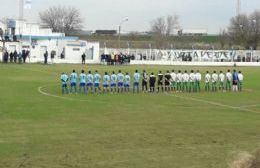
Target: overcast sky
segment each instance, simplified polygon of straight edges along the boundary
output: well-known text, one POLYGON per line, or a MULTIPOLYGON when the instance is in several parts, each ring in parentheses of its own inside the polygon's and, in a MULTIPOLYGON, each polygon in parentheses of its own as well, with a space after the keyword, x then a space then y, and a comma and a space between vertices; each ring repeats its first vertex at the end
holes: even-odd
MULTIPOLYGON (((228 24, 230 18, 236 14, 236 0, 32 0, 33 2, 31 10, 26 10, 25 15, 26 19, 32 22, 36 22, 39 21, 38 12, 44 10, 50 6, 56 5, 67 6, 73 6, 79 8, 83 17, 84 17, 85 21, 84 25, 86 30, 105 29, 117 29, 118 26, 121 20, 128 17, 129 21, 123 25, 123 31, 145 31, 149 30, 151 20, 159 16, 166 16, 170 14, 177 14, 180 19, 180 24, 182 28, 190 29, 195 28, 207 28, 210 33, 218 33, 221 28, 225 28, 228 24)), ((18 5, 20 0, 0 0, 0 17, 12 17, 17 18, 19 14, 18 5)), ((242 0, 242 12, 248 13, 260 8, 260 0, 242 0)))

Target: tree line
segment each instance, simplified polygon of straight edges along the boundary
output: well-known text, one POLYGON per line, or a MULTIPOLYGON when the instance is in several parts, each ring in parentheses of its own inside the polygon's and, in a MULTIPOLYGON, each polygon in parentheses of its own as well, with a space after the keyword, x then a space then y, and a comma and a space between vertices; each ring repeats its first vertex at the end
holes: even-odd
POLYGON ((222 48, 226 45, 230 46, 240 46, 244 49, 251 49, 255 50, 259 47, 260 33, 260 10, 257 10, 249 14, 241 14, 232 18, 231 17, 229 27, 221 31, 220 35, 220 41, 222 48))
MULTIPOLYGON (((260 10, 257 10, 248 14, 241 14, 230 19, 230 22, 228 27, 220 31, 218 38, 220 48, 224 49, 228 48, 241 49, 259 49, 260 33, 260 10)), ((53 30, 55 32, 61 32, 67 35, 71 35, 79 33, 83 26, 84 20, 80 12, 80 10, 74 7, 69 7, 53 6, 39 13, 39 16, 42 23, 53 30)), ((178 30, 180 28, 179 21, 179 17, 176 15, 169 15, 167 16, 163 16, 156 18, 150 22, 150 34, 152 37, 152 42, 155 48, 161 49, 169 47, 169 41, 176 38, 172 38, 174 30, 178 30)), ((187 45, 186 43, 182 45, 187 45)))

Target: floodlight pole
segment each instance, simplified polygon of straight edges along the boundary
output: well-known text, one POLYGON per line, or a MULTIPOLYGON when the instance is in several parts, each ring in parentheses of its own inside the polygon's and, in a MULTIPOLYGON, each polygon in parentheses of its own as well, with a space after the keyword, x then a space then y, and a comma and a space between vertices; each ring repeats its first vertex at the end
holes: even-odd
POLYGON ((19 19, 22 20, 24 19, 24 0, 19 0, 19 19))
POLYGON ((118 40, 118 49, 122 48, 121 47, 121 43, 120 45, 121 41, 121 31, 122 25, 123 23, 128 21, 128 18, 127 18, 123 20, 122 20, 119 26, 118 40))

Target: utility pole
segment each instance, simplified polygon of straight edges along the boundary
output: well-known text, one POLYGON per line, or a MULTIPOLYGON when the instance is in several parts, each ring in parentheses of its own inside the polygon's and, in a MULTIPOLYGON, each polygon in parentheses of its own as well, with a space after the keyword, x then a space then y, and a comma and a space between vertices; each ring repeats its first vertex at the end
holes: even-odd
POLYGON ((19 0, 19 20, 23 20, 24 18, 24 0, 19 0))
POLYGON ((123 20, 122 20, 119 26, 119 30, 118 39, 118 49, 122 48, 121 47, 121 33, 122 25, 123 23, 128 21, 128 18, 127 18, 123 20))
POLYGON ((236 12, 238 13, 236 13, 238 17, 241 13, 241 0, 237 0, 236 8, 236 12))

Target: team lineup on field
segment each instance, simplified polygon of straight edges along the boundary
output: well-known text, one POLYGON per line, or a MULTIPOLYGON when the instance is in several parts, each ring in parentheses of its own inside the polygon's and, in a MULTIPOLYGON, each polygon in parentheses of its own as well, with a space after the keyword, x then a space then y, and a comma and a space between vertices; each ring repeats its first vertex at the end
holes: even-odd
MULTIPOLYGON (((123 73, 120 69, 117 74, 113 70, 110 76, 109 72, 105 72, 103 76, 96 70, 94 74, 90 71, 86 74, 84 70, 78 75, 75 69, 69 76, 63 72, 60 77, 62 85, 62 94, 75 93, 108 93, 106 92, 115 93, 129 93, 131 88, 133 93, 140 93, 140 85, 143 92, 168 92, 172 91, 181 92, 200 92, 201 90, 202 75, 199 70, 195 71, 191 69, 190 73, 186 70, 182 72, 180 69, 177 73, 174 69, 170 72, 168 69, 164 75, 160 70, 157 76, 153 73, 149 74, 144 70, 141 74, 137 69, 132 76, 134 81, 131 81, 131 74, 127 72, 123 73), (70 91, 68 88, 68 81, 70 84, 70 91)), ((233 70, 233 73, 229 69, 225 74, 222 70, 218 73, 214 70, 212 74, 207 70, 204 79, 205 92, 230 91, 237 92, 242 90, 243 83, 244 77, 241 71, 233 70)))

